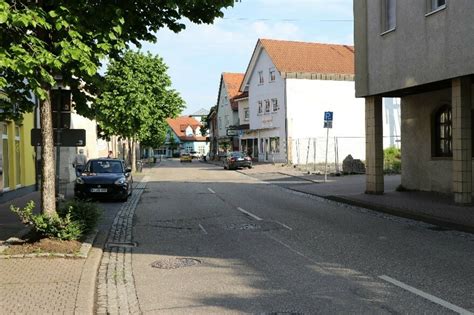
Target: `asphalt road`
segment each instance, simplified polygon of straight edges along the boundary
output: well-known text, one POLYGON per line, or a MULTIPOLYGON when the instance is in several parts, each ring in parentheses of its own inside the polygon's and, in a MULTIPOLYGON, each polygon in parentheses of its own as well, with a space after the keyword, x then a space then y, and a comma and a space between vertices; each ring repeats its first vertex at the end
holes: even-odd
POLYGON ((345 313, 384 314, 442 314, 474 312, 474 236, 458 232, 438 230, 431 225, 394 217, 293 192, 264 180, 196 161, 189 164, 182 164, 175 160, 167 160, 151 171, 147 187, 135 212, 133 234, 138 246, 133 250, 132 263, 136 292, 142 313, 193 313, 322 314, 345 313))

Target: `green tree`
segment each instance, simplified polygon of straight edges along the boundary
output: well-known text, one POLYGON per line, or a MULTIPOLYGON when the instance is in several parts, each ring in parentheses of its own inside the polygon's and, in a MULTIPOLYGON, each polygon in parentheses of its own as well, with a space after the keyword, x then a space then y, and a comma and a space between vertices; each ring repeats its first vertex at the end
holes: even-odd
MULTIPOLYGON (((102 94, 97 99, 95 103, 95 109, 97 113, 97 120, 101 130, 107 135, 118 135, 124 138, 132 139, 132 144, 136 141, 143 141, 152 142, 156 132, 158 137, 162 133, 161 129, 167 117, 174 117, 181 112, 184 106, 184 102, 176 91, 171 88, 171 80, 167 73, 167 67, 160 57, 128 50, 122 57, 111 61, 105 76, 105 82, 102 94)), ((132 147, 132 170, 135 166, 135 151, 132 147)))
POLYGON ((104 0, 35 0, 0 0, 0 89, 8 96, 0 98, 0 109, 3 109, 3 118, 16 118, 33 109, 35 105, 31 92, 38 96, 42 139, 42 184, 41 191, 43 212, 50 216, 56 213, 55 197, 53 193, 55 185, 55 168, 52 119, 50 100, 51 89, 58 83, 71 89, 76 110, 85 117, 92 117, 94 113, 88 105, 92 95, 96 95, 101 81, 97 71, 105 57, 117 57, 131 42, 140 48, 140 41, 156 41, 156 31, 165 26, 176 33, 184 29, 183 17, 195 23, 212 23, 215 18, 223 16, 222 9, 233 5, 233 0, 210 1, 206 0, 183 1, 127 0, 116 1, 104 0))
POLYGON ((169 134, 169 138, 168 143, 169 148, 171 151, 171 155, 172 157, 174 156, 174 152, 177 148, 178 150, 178 145, 179 145, 174 136, 174 134, 170 129, 168 133, 169 134))
POLYGON ((200 130, 202 136, 205 137, 207 136, 209 131, 209 127, 208 116, 206 116, 202 118, 201 125, 202 123, 200 130))

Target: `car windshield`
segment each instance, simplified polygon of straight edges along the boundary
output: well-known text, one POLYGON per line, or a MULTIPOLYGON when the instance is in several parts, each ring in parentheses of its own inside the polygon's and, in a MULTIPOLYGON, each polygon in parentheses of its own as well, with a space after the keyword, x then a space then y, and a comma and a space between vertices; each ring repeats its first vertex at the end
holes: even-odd
POLYGON ((231 152, 230 155, 230 157, 238 158, 242 158, 246 156, 243 153, 239 152, 231 152))
POLYGON ((120 161, 102 160, 94 160, 89 162, 89 172, 94 173, 123 173, 123 169, 122 164, 120 161))

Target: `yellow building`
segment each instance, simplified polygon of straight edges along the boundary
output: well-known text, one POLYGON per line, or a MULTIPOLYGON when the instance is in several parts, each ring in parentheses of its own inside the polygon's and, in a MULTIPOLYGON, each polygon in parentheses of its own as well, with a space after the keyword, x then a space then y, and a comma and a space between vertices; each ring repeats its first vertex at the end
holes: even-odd
POLYGON ((1 141, 0 144, 0 195, 3 199, 9 195, 13 195, 12 192, 16 190, 18 196, 20 192, 30 192, 34 190, 36 178, 35 163, 35 149, 31 144, 31 131, 34 127, 34 113, 29 113, 24 115, 22 122, 16 122, 9 120, 0 122, 1 141))

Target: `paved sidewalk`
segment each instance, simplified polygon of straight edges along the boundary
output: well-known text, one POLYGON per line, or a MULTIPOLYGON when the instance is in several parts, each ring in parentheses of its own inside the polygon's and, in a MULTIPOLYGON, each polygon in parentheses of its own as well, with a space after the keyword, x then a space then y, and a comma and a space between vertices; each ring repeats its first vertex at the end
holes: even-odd
MULTIPOLYGON (((287 165, 266 163, 255 163, 253 169, 244 169, 240 172, 292 190, 378 211, 431 223, 450 229, 456 229, 474 233, 474 206, 461 206, 455 205, 450 195, 426 192, 397 192, 396 189, 400 183, 400 175, 385 175, 385 193, 381 195, 371 195, 365 194, 365 175, 329 176, 327 182, 324 182, 324 176, 307 173, 287 165)), ((222 162, 211 161, 217 166, 222 166, 222 162)))
MULTIPOLYGON (((106 242, 112 220, 121 216, 114 213, 121 208, 131 209, 135 207, 139 194, 134 193, 135 196, 125 203, 110 203, 103 205, 117 210, 108 209, 108 213, 104 213, 99 232, 87 259, 51 258, 9 258, 0 259, 0 314, 91 314, 96 313, 95 306, 95 293, 97 281, 97 276, 103 252, 103 247, 106 242)), ((13 236, 20 236, 25 229, 16 216, 9 210, 10 204, 24 206, 29 200, 33 200, 39 205, 40 196, 38 191, 0 205, 0 238, 1 242, 13 236)), ((144 167, 144 173, 134 176, 135 181, 139 182, 147 171, 144 167)))

